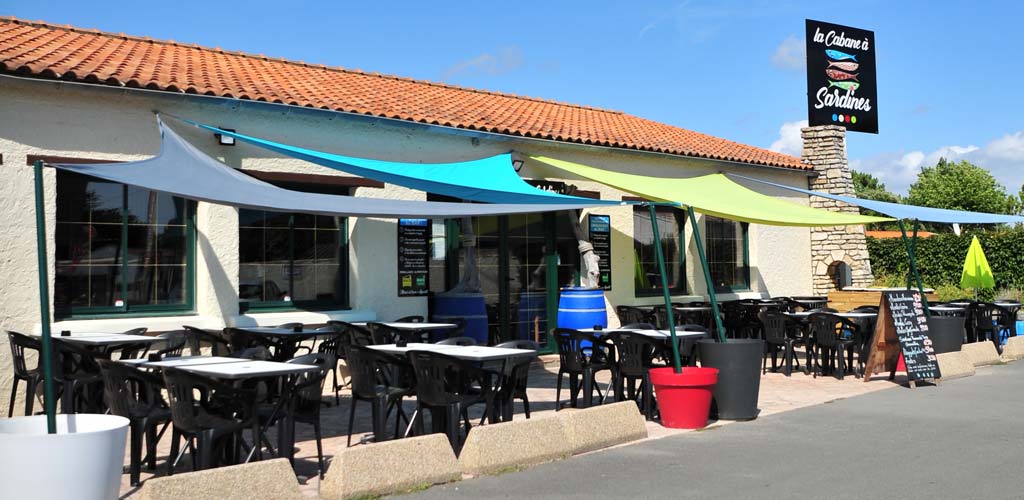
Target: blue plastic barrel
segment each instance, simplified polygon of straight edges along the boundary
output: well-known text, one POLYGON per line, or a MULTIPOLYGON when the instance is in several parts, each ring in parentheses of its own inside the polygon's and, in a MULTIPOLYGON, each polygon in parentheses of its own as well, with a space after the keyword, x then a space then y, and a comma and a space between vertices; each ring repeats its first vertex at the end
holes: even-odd
POLYGON ((483 295, 478 293, 442 293, 434 296, 431 317, 434 322, 451 323, 457 318, 465 319, 467 323, 463 336, 474 338, 479 345, 486 345, 488 341, 488 318, 483 295))
POLYGON ((599 325, 604 328, 608 326, 603 290, 571 287, 561 289, 558 310, 557 324, 559 328, 586 329, 599 325))
POLYGON ((517 334, 517 339, 522 339, 541 342, 546 338, 547 324, 547 296, 546 292, 540 291, 534 291, 530 292, 521 292, 519 302, 517 320, 518 325, 517 334), (537 330, 535 333, 535 326, 537 330))

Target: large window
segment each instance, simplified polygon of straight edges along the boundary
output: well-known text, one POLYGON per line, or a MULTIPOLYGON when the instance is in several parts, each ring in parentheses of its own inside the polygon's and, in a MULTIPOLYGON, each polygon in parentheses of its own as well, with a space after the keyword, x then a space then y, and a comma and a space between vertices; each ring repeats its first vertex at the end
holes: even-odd
POLYGON ((716 292, 722 292, 745 291, 750 289, 748 234, 748 224, 710 216, 705 216, 707 255, 710 272, 716 292))
MULTIPOLYGON (((274 212, 246 209, 239 209, 239 289, 240 309, 244 311, 256 308, 290 308, 327 309, 348 307, 348 259, 347 222, 345 218, 310 214, 274 212)), ((348 194, 347 188, 328 189, 324 186, 288 185, 290 189, 337 194, 348 194)))
MULTIPOLYGON (((649 208, 638 206, 633 211, 634 253, 634 287, 636 296, 660 295, 662 291, 660 273, 658 265, 649 208)), ((665 262, 669 288, 672 293, 686 293, 684 239, 685 217, 682 211, 669 207, 656 207, 657 223, 661 246, 665 262)))
POLYGON ((195 204, 182 198, 68 172, 57 171, 55 311, 59 317, 86 314, 111 314, 135 312, 186 311, 193 308, 194 216, 195 204))

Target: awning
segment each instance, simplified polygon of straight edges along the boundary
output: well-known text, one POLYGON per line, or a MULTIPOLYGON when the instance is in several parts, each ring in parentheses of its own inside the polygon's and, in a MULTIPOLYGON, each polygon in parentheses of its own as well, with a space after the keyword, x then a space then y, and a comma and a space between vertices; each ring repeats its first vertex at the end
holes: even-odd
POLYGON ((511 153, 506 153, 486 158, 454 163, 420 163, 398 162, 352 157, 289 145, 222 129, 182 118, 174 118, 215 133, 224 135, 287 156, 363 177, 426 192, 448 196, 465 200, 493 203, 587 204, 594 206, 622 204, 616 201, 598 201, 546 191, 532 186, 518 176, 513 166, 511 153))
POLYGON ((403 217, 445 218, 554 211, 599 206, 602 202, 580 198, 573 198, 574 203, 522 204, 493 204, 436 202, 382 199, 299 192, 278 187, 251 177, 217 161, 193 146, 158 119, 161 144, 160 153, 153 158, 131 162, 96 164, 52 164, 55 168, 183 197, 194 200, 245 208, 342 216, 398 218, 403 217))
POLYGON ((855 225, 892 220, 891 219, 820 210, 779 199, 753 191, 729 179, 724 174, 713 174, 690 178, 660 178, 610 171, 561 160, 540 156, 530 156, 535 160, 585 178, 599 182, 653 201, 677 202, 701 213, 743 222, 785 226, 830 226, 855 225))
POLYGON ((878 212, 897 219, 906 219, 927 222, 958 224, 1011 224, 1024 223, 1024 217, 1008 215, 984 213, 926 207, 871 200, 847 196, 837 195, 799 188, 729 173, 733 177, 765 184, 784 189, 843 202, 878 212))

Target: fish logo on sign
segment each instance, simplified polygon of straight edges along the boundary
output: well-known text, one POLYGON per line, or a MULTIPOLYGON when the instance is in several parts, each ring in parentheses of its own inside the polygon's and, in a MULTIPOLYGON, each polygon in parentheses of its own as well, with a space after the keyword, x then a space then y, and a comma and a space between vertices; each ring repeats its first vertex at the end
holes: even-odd
POLYGON ((838 81, 849 80, 857 80, 857 74, 853 74, 842 71, 830 69, 826 69, 826 74, 830 79, 838 81))
POLYGON ((825 50, 826 55, 831 59, 838 61, 847 60, 851 60, 856 62, 856 56, 839 51, 829 49, 831 50, 825 50))
POLYGON ((842 82, 830 81, 829 84, 830 87, 836 87, 844 90, 851 91, 855 91, 859 88, 860 84, 856 82, 842 82))
POLYGON ((859 68, 860 64, 855 62, 828 61, 829 67, 834 67, 844 71, 850 72, 855 71, 859 68))

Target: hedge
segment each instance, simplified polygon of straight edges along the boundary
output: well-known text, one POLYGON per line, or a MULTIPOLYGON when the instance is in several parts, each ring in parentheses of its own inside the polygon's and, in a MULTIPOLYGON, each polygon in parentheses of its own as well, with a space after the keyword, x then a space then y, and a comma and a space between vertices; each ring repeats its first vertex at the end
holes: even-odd
MULTIPOLYGON (((952 234, 937 234, 917 241, 915 254, 918 268, 925 286, 936 287, 947 285, 959 286, 963 265, 972 236, 977 235, 993 272, 997 289, 1024 289, 1024 229, 1014 229, 988 232, 981 231, 959 236, 952 234)), ((881 239, 866 238, 873 272, 877 276, 906 276, 909 270, 909 260, 902 238, 881 239)))

